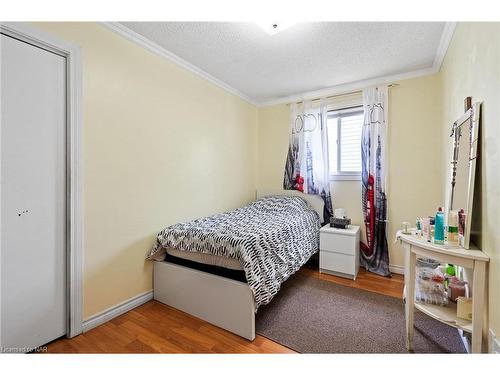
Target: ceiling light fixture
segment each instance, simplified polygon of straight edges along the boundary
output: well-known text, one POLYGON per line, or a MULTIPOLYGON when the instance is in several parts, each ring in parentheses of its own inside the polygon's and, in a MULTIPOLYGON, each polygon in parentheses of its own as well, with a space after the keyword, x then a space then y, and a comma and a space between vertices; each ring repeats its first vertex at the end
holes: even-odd
POLYGON ((264 31, 270 35, 274 35, 294 25, 297 22, 256 22, 256 24, 264 30, 264 31))

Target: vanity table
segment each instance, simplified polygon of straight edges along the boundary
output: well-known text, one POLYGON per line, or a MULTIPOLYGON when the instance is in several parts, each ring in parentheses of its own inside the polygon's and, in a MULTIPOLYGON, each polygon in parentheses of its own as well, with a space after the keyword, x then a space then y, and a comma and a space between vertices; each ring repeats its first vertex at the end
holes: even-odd
POLYGON ((462 247, 447 245, 438 245, 420 238, 416 235, 397 233, 397 238, 403 245, 405 256, 405 287, 406 301, 405 308, 407 343, 408 350, 413 350, 414 308, 441 322, 471 334, 472 338, 472 353, 481 353, 487 335, 484 316, 487 308, 486 299, 486 270, 489 258, 485 253, 471 245, 470 240, 471 234, 472 218, 475 214, 473 208, 476 162, 479 156, 479 134, 481 103, 477 102, 472 105, 472 97, 467 97, 464 101, 464 113, 451 125, 449 143, 451 159, 446 168, 449 178, 446 188, 445 218, 450 218, 450 214, 454 211, 454 215, 458 215, 458 210, 463 213, 463 219, 457 224, 453 223, 454 233, 460 233, 462 247), (473 271, 472 290, 472 321, 462 319, 457 317, 457 306, 453 301, 445 306, 430 304, 415 300, 416 265, 417 257, 433 259, 440 262, 456 265, 473 271))
POLYGON ((441 322, 472 334, 472 353, 481 353, 483 340, 486 340, 486 336, 483 332, 484 320, 486 288, 485 278, 487 264, 490 258, 485 253, 472 247, 467 249, 445 245, 439 245, 419 239, 416 235, 406 235, 399 231, 396 238, 402 243, 405 255, 405 285, 406 301, 405 308, 407 343, 408 350, 413 350, 414 308, 441 322), (415 301, 415 293, 416 261, 417 257, 430 258, 443 263, 453 264, 473 270, 472 293, 472 321, 457 318, 456 304, 452 303, 446 306, 441 306, 415 301))

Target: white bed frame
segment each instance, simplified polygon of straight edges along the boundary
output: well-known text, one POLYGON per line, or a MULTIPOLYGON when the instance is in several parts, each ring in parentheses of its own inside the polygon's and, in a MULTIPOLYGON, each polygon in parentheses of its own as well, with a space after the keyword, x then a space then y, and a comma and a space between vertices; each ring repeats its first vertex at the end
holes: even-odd
MULTIPOLYGON (((255 340, 255 303, 253 293, 247 284, 242 282, 162 261, 154 261, 154 299, 234 333, 249 340, 255 340)), ((307 195, 298 191, 278 190, 257 190, 257 198, 272 195, 287 195, 300 196, 307 200, 312 207, 317 211, 321 219, 323 215, 323 201, 319 196, 307 195)))

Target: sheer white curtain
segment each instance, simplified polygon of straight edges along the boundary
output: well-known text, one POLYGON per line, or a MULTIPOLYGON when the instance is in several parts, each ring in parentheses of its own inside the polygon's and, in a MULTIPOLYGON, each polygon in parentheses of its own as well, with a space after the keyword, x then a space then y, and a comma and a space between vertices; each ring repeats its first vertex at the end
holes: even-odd
POLYGON ((324 222, 329 221, 332 214, 332 209, 329 180, 327 129, 327 112, 325 99, 318 102, 307 101, 299 105, 291 104, 290 135, 289 147, 284 177, 284 189, 301 191, 307 194, 321 195, 325 203, 324 222))

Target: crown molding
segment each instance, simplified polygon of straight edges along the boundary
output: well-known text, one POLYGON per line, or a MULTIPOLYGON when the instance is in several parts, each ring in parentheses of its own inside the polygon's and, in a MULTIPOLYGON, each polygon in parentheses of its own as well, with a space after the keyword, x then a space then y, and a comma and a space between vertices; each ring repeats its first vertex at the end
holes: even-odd
POLYGON ((264 107, 295 102, 299 102, 305 100, 310 100, 330 96, 346 94, 361 90, 365 88, 385 84, 390 84, 395 82, 418 77, 435 74, 438 71, 433 67, 392 75, 383 76, 375 78, 337 85, 327 88, 284 97, 273 98, 259 102, 258 107, 264 107))
POLYGON ((440 69, 445 57, 453 36, 457 23, 458 22, 446 22, 441 37, 436 53, 435 58, 433 63, 433 67, 438 73, 440 69))
POLYGON ((258 104, 253 99, 201 69, 178 56, 141 35, 123 25, 118 22, 101 22, 101 24, 110 30, 154 53, 171 61, 187 70, 208 81, 232 94, 237 96, 251 104, 257 106, 258 104))

